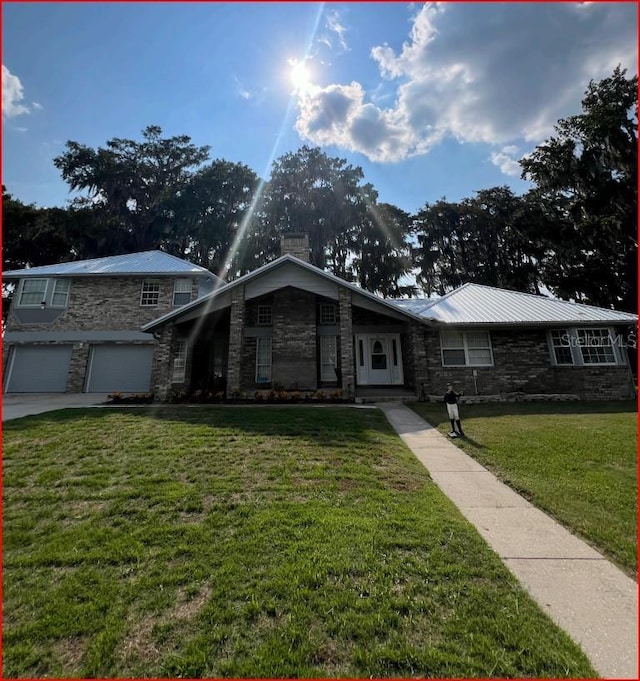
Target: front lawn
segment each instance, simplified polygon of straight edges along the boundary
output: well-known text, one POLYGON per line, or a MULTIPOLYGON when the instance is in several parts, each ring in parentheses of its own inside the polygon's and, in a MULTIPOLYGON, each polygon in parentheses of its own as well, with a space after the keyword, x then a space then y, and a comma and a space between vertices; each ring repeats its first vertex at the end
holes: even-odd
POLYGON ((7 422, 4 429, 4 677, 408 677, 593 677, 595 672, 577 646, 540 611, 498 559, 440 491, 377 410, 333 407, 143 408, 133 409, 75 409, 7 422))
MULTIPOLYGON (((569 529, 585 539, 635 578, 637 572, 637 402, 548 402, 538 403, 460 405, 460 412, 467 439, 456 439, 455 443, 538 507, 554 516, 569 529)), ((411 405, 418 413, 444 433, 450 429, 444 404, 420 403, 411 405)))

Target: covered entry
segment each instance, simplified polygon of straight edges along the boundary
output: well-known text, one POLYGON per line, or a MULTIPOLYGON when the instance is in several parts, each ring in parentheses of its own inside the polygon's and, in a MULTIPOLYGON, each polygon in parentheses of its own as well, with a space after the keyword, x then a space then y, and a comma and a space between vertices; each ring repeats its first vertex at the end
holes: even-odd
POLYGON ((5 381, 5 391, 12 393, 49 393, 66 391, 72 350, 72 345, 18 345, 13 347, 8 362, 7 373, 5 381))
POLYGON ((402 357, 399 334, 359 334, 355 336, 356 346, 356 372, 358 385, 403 385, 404 381, 402 362, 402 357))
POLYGON ((123 392, 146 393, 150 390, 152 364, 154 347, 150 345, 93 345, 90 351, 85 392, 123 392))

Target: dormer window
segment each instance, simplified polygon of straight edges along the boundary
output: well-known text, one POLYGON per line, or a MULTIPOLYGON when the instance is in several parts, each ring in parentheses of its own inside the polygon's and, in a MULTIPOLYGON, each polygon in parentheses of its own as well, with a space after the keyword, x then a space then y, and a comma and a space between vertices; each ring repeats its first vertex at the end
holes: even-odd
POLYGON ((18 307, 52 307, 63 308, 67 306, 70 287, 70 279, 57 279, 35 278, 22 280, 18 300, 18 307))

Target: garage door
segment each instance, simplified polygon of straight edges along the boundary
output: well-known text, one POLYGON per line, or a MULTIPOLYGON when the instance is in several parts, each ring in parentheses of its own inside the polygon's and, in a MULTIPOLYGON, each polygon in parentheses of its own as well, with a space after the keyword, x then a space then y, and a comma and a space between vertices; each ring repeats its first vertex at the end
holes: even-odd
POLYGON ((150 388, 153 351, 153 346, 103 345, 92 346, 86 388, 86 392, 131 392, 142 393, 149 392, 150 388))
POLYGON ((24 346, 14 346, 12 356, 9 361, 9 374, 7 378, 6 391, 11 393, 44 392, 65 392, 66 388, 72 351, 72 345, 58 345, 52 346, 26 345, 24 346))

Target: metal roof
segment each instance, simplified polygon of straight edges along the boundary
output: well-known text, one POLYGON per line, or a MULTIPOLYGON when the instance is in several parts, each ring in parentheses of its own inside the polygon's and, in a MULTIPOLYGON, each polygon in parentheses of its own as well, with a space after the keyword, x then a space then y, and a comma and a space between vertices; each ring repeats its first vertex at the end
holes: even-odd
POLYGON ((75 276, 110 276, 127 274, 132 275, 184 275, 205 277, 214 280, 220 280, 207 269, 158 250, 112 256, 102 258, 76 261, 3 272, 4 280, 38 277, 75 276))
POLYGON ((428 320, 419 316, 410 310, 403 310, 398 306, 391 303, 395 301, 386 300, 315 266, 289 254, 286 254, 248 273, 233 281, 217 288, 210 293, 178 309, 168 313, 157 319, 142 326, 142 331, 150 331, 173 319, 183 316, 193 309, 199 307, 203 307, 206 313, 208 303, 220 295, 236 287, 241 286, 267 272, 282 266, 288 263, 292 263, 332 282, 341 287, 349 289, 358 295, 379 305, 403 314, 418 321, 427 322, 428 320))
POLYGON ((622 323, 636 323, 638 316, 634 314, 525 293, 476 284, 468 283, 438 299, 422 299, 392 300, 388 301, 402 309, 426 319, 448 324, 502 324, 506 325, 529 324, 539 324, 622 323))

